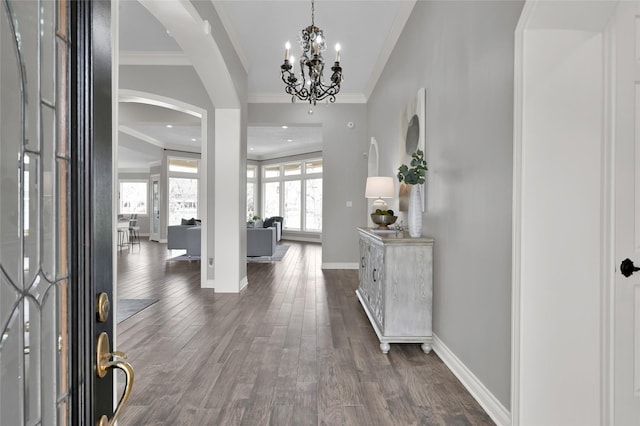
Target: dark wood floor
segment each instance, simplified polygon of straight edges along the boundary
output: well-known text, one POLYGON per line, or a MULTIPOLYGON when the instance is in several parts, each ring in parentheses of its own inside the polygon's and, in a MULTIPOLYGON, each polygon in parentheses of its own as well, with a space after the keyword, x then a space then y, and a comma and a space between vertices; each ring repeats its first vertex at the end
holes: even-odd
POLYGON ((127 353, 136 373, 132 396, 121 417, 120 425, 476 425, 494 424, 434 352, 426 356, 417 344, 393 344, 389 355, 382 354, 376 337, 354 293, 357 286, 357 270, 321 270, 321 248, 318 244, 281 241, 291 247, 281 262, 270 264, 248 263, 248 288, 239 294, 216 294, 213 290, 199 288, 199 263, 167 261, 170 253, 164 244, 143 241, 141 247, 118 253, 118 298, 159 298, 158 302, 119 324, 117 328, 118 349, 127 353))

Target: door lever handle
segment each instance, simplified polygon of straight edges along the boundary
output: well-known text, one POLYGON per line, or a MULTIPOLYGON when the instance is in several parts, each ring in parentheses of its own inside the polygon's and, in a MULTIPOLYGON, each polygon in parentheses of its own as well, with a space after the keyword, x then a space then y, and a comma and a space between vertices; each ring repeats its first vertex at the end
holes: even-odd
POLYGON ((99 419, 98 426, 111 426, 115 424, 117 419, 121 412, 123 406, 130 396, 134 379, 134 372, 131 364, 125 361, 127 355, 121 352, 110 352, 109 339, 107 333, 103 332, 99 336, 97 344, 97 357, 96 374, 101 378, 105 377, 109 369, 115 368, 122 370, 125 374, 126 379, 124 391, 119 401, 113 416, 110 420, 105 414, 99 419))
POLYGON ((620 270, 622 274, 626 277, 630 276, 635 272, 640 270, 640 268, 635 266, 633 262, 628 258, 624 260, 623 260, 620 266, 620 270))

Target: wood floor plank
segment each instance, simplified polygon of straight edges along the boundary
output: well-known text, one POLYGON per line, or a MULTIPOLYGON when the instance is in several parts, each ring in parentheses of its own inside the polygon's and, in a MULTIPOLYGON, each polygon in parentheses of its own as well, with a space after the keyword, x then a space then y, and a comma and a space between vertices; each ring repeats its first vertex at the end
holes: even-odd
POLYGON ((199 287, 200 263, 168 260, 179 253, 166 250, 167 245, 143 240, 140 248, 118 252, 118 298, 157 298, 158 302, 117 325, 117 349, 127 353, 136 373, 132 394, 119 422, 120 426, 161 425, 249 425, 308 426, 319 425, 493 425, 488 416, 435 354, 424 355, 418 344, 394 344, 388 356, 381 353, 376 335, 355 295, 359 273, 354 270, 321 270, 322 254, 320 244, 280 241, 291 246, 282 261, 267 264, 251 263, 247 265, 248 287, 239 294, 219 294, 199 287))

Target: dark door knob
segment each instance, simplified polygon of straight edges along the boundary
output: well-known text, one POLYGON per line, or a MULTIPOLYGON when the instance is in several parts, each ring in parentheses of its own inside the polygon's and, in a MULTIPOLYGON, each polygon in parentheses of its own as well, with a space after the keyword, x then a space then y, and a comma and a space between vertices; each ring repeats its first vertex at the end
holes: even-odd
POLYGON ((628 259, 623 260, 620 266, 620 270, 622 274, 626 277, 632 276, 631 275, 635 272, 640 270, 640 268, 639 267, 635 267, 634 263, 630 259, 626 258, 628 259))

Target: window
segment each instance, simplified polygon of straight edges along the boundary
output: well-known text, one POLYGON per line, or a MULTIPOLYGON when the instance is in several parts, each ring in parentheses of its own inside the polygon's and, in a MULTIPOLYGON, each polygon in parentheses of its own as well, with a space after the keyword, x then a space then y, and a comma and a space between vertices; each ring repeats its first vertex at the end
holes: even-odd
POLYGON ((323 165, 322 160, 313 160, 305 162, 305 173, 308 174, 322 173, 323 171, 323 165))
POLYGON ((263 195, 264 199, 264 209, 263 209, 265 217, 266 218, 274 216, 280 216, 280 182, 267 182, 264 186, 264 191, 263 195))
POLYGON ((272 178, 279 177, 280 175, 280 167, 281 166, 278 165, 274 166, 268 166, 264 167, 264 177, 267 178, 272 178))
POLYGON ((194 179, 170 177, 169 180, 169 225, 180 225, 182 219, 198 218, 198 179, 194 179))
POLYGON ((147 188, 148 182, 144 181, 120 181, 119 206, 119 214, 127 215, 134 214, 147 214, 147 208, 148 190, 147 188))
POLYGON ((169 158, 169 172, 196 174, 198 173, 199 160, 195 159, 179 158, 169 158))
POLYGON ((168 225, 180 225, 183 219, 199 218, 198 194, 199 180, 199 160, 194 158, 168 157, 168 164, 169 177, 168 190, 168 200, 169 204, 168 221, 168 225))
POLYGON ((322 227, 322 178, 314 178, 305 180, 306 189, 305 187, 305 219, 306 229, 309 231, 321 231, 322 227))
POLYGON ((247 219, 251 218, 257 214, 256 205, 256 198, 257 176, 257 166, 253 165, 247 165, 247 219))
POLYGON ((292 230, 301 230, 301 180, 293 180, 291 181, 285 181, 284 208, 284 223, 287 224, 285 228, 292 230))
POLYGON ((311 232, 322 232, 322 176, 323 166, 322 159, 309 159, 301 161, 278 164, 273 164, 263 167, 263 209, 265 217, 280 216, 284 218, 283 228, 287 230, 311 232))
POLYGON ((302 168, 302 164, 298 162, 298 163, 289 164, 285 164, 284 167, 284 176, 300 175, 301 173, 302 168))

